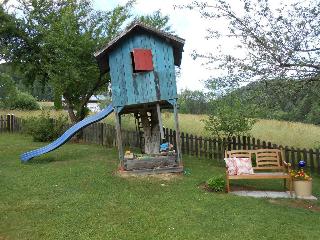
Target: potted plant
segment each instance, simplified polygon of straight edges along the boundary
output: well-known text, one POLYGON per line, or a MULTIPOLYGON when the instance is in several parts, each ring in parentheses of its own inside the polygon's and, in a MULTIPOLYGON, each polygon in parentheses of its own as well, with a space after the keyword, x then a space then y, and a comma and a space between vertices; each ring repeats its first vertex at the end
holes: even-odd
POLYGON ((311 176, 304 171, 304 167, 306 166, 306 162, 302 160, 302 161, 299 162, 299 169, 297 170, 291 170, 290 173, 293 180, 293 184, 295 193, 297 197, 307 197, 312 195, 312 180, 311 176))

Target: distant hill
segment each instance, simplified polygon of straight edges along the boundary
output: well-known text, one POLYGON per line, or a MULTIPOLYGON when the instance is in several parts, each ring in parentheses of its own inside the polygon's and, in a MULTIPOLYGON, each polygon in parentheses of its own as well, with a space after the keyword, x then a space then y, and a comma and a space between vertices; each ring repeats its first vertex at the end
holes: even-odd
POLYGON ((272 80, 274 81, 260 82, 255 82, 234 91, 220 99, 216 100, 219 101, 226 100, 226 98, 230 98, 239 97, 243 105, 244 105, 251 109, 254 109, 254 117, 269 119, 274 119, 310 123, 320 125, 320 81, 316 81, 308 83, 300 81, 294 81, 272 80))

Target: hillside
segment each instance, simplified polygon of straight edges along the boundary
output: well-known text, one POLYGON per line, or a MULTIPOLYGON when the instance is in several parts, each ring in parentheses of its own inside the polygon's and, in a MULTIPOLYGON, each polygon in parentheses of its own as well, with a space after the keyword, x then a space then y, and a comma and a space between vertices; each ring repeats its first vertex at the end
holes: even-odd
POLYGON ((240 99, 243 105, 250 109, 252 113, 251 117, 282 120, 316 124, 320 125, 320 100, 319 102, 320 94, 320 82, 317 81, 309 83, 298 81, 294 81, 272 80, 274 81, 252 83, 246 86, 236 90, 216 101, 222 101, 228 98, 232 98, 236 97, 240 99))

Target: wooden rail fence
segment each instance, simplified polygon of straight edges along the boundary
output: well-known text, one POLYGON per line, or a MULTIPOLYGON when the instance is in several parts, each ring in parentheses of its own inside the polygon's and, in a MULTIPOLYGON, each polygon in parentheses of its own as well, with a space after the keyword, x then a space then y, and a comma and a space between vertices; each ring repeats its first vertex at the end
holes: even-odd
MULTIPOLYGON (((230 138, 206 138, 187 133, 181 132, 181 148, 182 154, 190 155, 199 158, 209 159, 218 163, 223 164, 224 152, 226 149, 231 150, 240 150, 244 149, 248 150, 252 149, 267 148, 282 149, 284 153, 284 157, 286 161, 291 163, 293 167, 297 167, 299 160, 305 160, 309 169, 312 173, 316 173, 320 175, 320 153, 319 149, 304 149, 278 145, 252 137, 246 136, 238 136, 230 138)), ((88 143, 98 144, 110 147, 116 147, 116 134, 114 126, 103 123, 94 123, 82 130, 82 141, 88 143)), ((23 122, 21 118, 18 118, 13 115, 6 115, 4 116, 0 116, 0 132, 22 132, 23 122)), ((123 143, 125 148, 140 148, 140 137, 138 132, 134 131, 122 130, 122 135, 123 143)), ((171 129, 165 128, 164 131, 166 140, 176 146, 175 131, 171 129)))

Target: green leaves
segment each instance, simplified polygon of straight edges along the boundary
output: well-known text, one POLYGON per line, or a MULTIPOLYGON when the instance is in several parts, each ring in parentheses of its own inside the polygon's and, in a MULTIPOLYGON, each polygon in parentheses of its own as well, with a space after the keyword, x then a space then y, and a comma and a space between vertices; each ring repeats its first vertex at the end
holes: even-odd
MULTIPOLYGON (((15 8, 20 10, 12 15, 1 6, 0 11, 0 19, 6 23, 0 25, 0 56, 20 68, 25 75, 26 84, 31 85, 36 81, 45 84, 49 83, 54 91, 56 100, 63 95, 67 105, 72 122, 76 122, 84 118, 87 113, 86 106, 91 96, 97 92, 106 92, 110 81, 110 75, 101 76, 96 60, 92 54, 112 39, 124 29, 126 23, 132 19, 132 9, 135 1, 130 1, 123 5, 119 5, 110 11, 94 11, 91 0, 63 0, 59 1, 39 0, 18 0, 19 5, 15 8)), ((140 17, 146 24, 169 31, 168 18, 158 11, 153 14, 140 17)))
POLYGON ((210 114, 208 119, 204 120, 205 124, 205 129, 213 135, 219 137, 229 137, 247 134, 252 128, 256 120, 251 118, 247 117, 250 113, 248 108, 240 102, 240 100, 235 96, 231 98, 222 99, 219 101, 214 102, 215 109, 212 114, 210 114))

